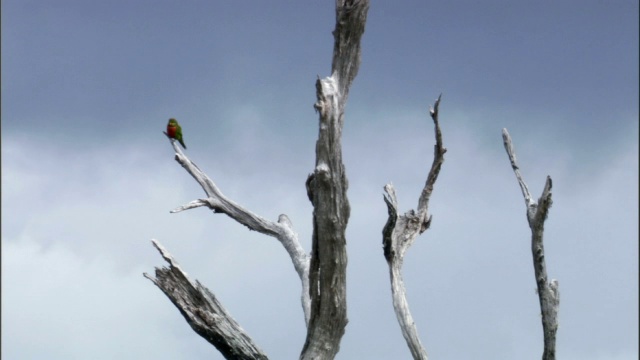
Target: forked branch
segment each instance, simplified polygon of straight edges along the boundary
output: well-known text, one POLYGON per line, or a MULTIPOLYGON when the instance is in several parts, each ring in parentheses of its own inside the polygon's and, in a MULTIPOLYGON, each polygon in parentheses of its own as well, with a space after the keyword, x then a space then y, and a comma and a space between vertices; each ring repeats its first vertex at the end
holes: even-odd
POLYGON ((417 236, 429 228, 431 221, 431 217, 428 213, 428 205, 436 181, 443 163, 446 150, 443 146, 441 131, 438 118, 439 107, 441 96, 439 96, 434 105, 430 110, 430 114, 434 122, 436 143, 434 147, 434 158, 426 182, 419 199, 417 211, 411 210, 402 215, 398 215, 398 207, 396 193, 392 183, 385 185, 384 201, 387 205, 389 217, 383 231, 383 247, 385 258, 389 266, 394 310, 404 337, 414 359, 427 360, 426 350, 420 341, 417 330, 409 309, 401 270, 405 253, 415 240, 417 236))
POLYGON ((211 179, 190 159, 186 156, 175 140, 170 139, 175 152, 175 159, 202 187, 207 197, 190 202, 171 211, 173 213, 179 212, 207 205, 215 213, 223 213, 250 229, 276 238, 283 246, 289 255, 302 284, 301 301, 307 325, 310 317, 309 276, 309 256, 303 249, 298 239, 298 235, 294 230, 291 222, 287 215, 281 214, 276 222, 270 221, 246 209, 225 196, 211 179))
POLYGON ((552 182, 551 177, 547 176, 544 189, 541 196, 537 202, 533 199, 520 173, 511 139, 507 129, 503 129, 502 133, 504 146, 524 197, 527 210, 527 218, 532 234, 532 239, 531 243, 533 259, 534 271, 541 310, 544 342, 543 360, 555 360, 555 352, 556 335, 558 327, 559 294, 558 281, 554 279, 549 281, 547 275, 543 241, 544 223, 547 218, 549 210, 552 204, 552 182))

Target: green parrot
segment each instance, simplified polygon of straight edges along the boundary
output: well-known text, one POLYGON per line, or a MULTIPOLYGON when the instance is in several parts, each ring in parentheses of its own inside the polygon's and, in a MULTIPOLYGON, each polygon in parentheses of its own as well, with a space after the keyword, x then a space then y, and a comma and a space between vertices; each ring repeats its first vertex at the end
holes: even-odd
POLYGON ((181 127, 176 120, 177 119, 171 118, 168 123, 167 128, 167 134, 170 138, 178 140, 184 149, 186 149, 186 145, 184 144, 181 127))

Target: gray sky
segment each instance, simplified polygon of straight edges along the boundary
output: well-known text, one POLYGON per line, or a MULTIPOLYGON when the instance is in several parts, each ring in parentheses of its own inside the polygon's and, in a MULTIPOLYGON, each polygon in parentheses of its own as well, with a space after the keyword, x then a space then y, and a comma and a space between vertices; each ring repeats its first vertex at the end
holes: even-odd
MULTIPOLYGON (((303 182, 314 167, 317 117, 313 109, 316 76, 329 76, 333 42, 334 2, 107 1, 55 1, 4 0, 2 12, 2 359, 222 359, 217 350, 193 332, 173 305, 142 273, 166 264, 148 241, 154 237, 164 244, 188 272, 214 292, 244 328, 272 359, 297 359, 306 333, 299 299, 300 283, 281 244, 203 208, 172 215, 170 210, 204 195, 201 189, 173 159, 172 149, 162 132, 170 116, 181 121, 189 156, 234 200, 270 220, 288 213, 306 250, 310 249, 311 209, 303 182)), ((424 346, 433 359, 540 359, 542 334, 523 199, 502 145, 501 128, 510 130, 525 180, 536 197, 540 196, 546 175, 552 175, 554 203, 545 229, 548 275, 559 280, 561 296, 557 353, 563 359, 633 359, 638 358, 638 1, 509 2, 441 1, 372 2, 364 37, 361 69, 349 95, 343 141, 352 213, 348 229, 348 324, 338 359, 410 359, 392 309, 387 269, 381 249, 381 231, 387 216, 381 188, 391 180, 397 188, 401 211, 415 207, 433 156, 433 133, 428 108, 442 91, 441 117, 446 159, 431 202, 432 228, 419 238, 406 256, 404 270, 409 302, 424 346)))

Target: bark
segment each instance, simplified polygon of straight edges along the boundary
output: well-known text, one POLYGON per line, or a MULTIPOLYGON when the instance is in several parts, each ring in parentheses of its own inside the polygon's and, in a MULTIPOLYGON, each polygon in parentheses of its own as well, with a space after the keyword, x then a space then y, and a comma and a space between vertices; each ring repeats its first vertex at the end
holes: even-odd
POLYGON ((197 281, 191 281, 168 251, 164 249, 158 241, 152 240, 153 244, 171 267, 155 268, 156 279, 144 272, 145 277, 149 279, 163 291, 180 311, 193 330, 218 349, 226 359, 268 359, 263 351, 258 347, 218 301, 214 295, 197 281))
POLYGON ((313 106, 319 114, 319 134, 316 146, 316 167, 306 182, 307 192, 314 208, 313 221, 312 255, 309 276, 310 283, 311 313, 306 340, 300 356, 301 359, 333 359, 339 350, 340 342, 347 324, 346 293, 346 272, 347 260, 345 232, 350 213, 350 207, 347 196, 348 183, 342 158, 341 137, 344 121, 344 112, 349 90, 360 64, 360 40, 364 31, 369 4, 368 0, 337 0, 336 5, 336 26, 334 32, 334 47, 331 77, 317 80, 316 85, 317 102, 313 106))
POLYGON ((502 130, 503 142, 513 170, 520 186, 525 202, 527 210, 527 218, 532 234, 532 250, 534 270, 541 310, 544 341, 543 360, 555 360, 555 353, 556 335, 558 327, 559 294, 558 281, 554 279, 548 281, 543 243, 544 223, 547 218, 549 210, 552 204, 552 182, 551 177, 547 176, 543 193, 537 202, 533 199, 517 165, 515 152, 507 129, 502 130))
POLYGON ((428 229, 432 218, 428 213, 428 204, 436 181, 443 163, 446 150, 443 146, 438 116, 440 98, 439 96, 430 112, 435 125, 435 133, 436 143, 434 147, 434 158, 426 182, 419 199, 417 211, 411 210, 402 215, 398 215, 398 207, 396 193, 392 184, 388 184, 384 187, 385 191, 384 200, 387 205, 389 214, 388 220, 383 230, 383 245, 384 255, 389 267, 394 310, 404 337, 414 359, 427 360, 426 350, 420 341, 415 324, 410 312, 401 271, 405 252, 413 243, 417 236, 428 229))

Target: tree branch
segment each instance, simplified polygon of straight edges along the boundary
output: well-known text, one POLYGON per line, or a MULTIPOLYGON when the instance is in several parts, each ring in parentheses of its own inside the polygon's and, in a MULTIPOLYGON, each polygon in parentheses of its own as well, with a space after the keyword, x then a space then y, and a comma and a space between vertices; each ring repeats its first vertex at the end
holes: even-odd
POLYGON ((438 113, 441 96, 439 96, 434 105, 430 110, 430 114, 434 122, 436 143, 434 147, 434 159, 425 184, 419 199, 417 211, 411 210, 402 215, 398 215, 398 207, 395 189, 391 183, 385 185, 384 200, 387 206, 389 215, 387 222, 383 230, 383 246, 385 258, 389 266, 394 310, 402 332, 414 359, 427 360, 427 353, 420 341, 415 324, 409 309, 401 270, 405 253, 415 240, 417 236, 429 228, 432 218, 428 214, 428 204, 436 181, 443 163, 446 150, 443 146, 441 132, 438 119, 438 113))
POLYGON ((352 82, 355 78, 359 69, 361 54, 361 37, 365 30, 366 19, 369 7, 369 0, 336 0, 336 26, 333 32, 334 38, 334 47, 332 65, 332 77, 337 79, 338 90, 342 97, 342 103, 346 104, 349 90, 352 82))
POLYGON ((513 170, 520 186, 523 196, 525 200, 525 205, 529 208, 534 202, 527 186, 522 177, 517 164, 515 152, 512 144, 510 136, 506 129, 503 129, 503 143, 506 150, 513 170))
POLYGON ((298 235, 294 230, 292 224, 287 215, 281 214, 276 222, 269 221, 244 208, 224 195, 213 181, 191 160, 185 155, 182 149, 174 139, 169 139, 176 153, 175 160, 200 184, 208 198, 195 200, 170 212, 175 213, 207 205, 215 213, 224 213, 234 220, 250 229, 276 238, 283 246, 289 255, 302 284, 301 299, 306 325, 309 321, 311 302, 309 292, 309 257, 303 249, 298 239, 298 235))
MULTIPOLYGON (((436 100, 433 107, 430 107, 430 115, 434 122, 434 128, 436 143, 434 146, 434 159, 423 190, 419 199, 418 208, 418 212, 423 212, 426 214, 430 197, 441 167, 444 161, 444 155, 447 150, 443 147, 441 130, 439 125, 438 118, 439 106, 441 99, 441 93, 436 100)), ((425 231, 426 227, 421 230, 421 232, 425 231)), ((428 224, 426 224, 427 228, 428 224)))
POLYGON ((153 244, 165 260, 170 264, 170 268, 155 268, 155 279, 146 273, 144 275, 163 291, 180 311, 193 330, 218 349, 226 359, 268 359, 263 351, 258 347, 218 301, 214 295, 197 281, 191 281, 170 253, 156 240, 152 240, 153 244))
POLYGON ((559 294, 558 281, 554 279, 548 281, 544 251, 543 241, 544 223, 547 218, 549 210, 552 204, 552 182, 551 177, 547 176, 543 193, 537 202, 533 200, 517 166, 515 153, 510 136, 507 129, 502 129, 503 142, 513 169, 522 191, 527 208, 527 218, 532 234, 532 250, 534 270, 541 310, 544 339, 544 345, 543 360, 555 360, 555 351, 556 335, 558 327, 559 294))
POLYGON ((347 324, 346 305, 346 270, 347 260, 345 232, 350 213, 350 208, 346 192, 348 187, 348 183, 342 159, 341 136, 344 120, 344 111, 350 86, 357 73, 360 62, 360 40, 364 31, 369 4, 368 0, 336 0, 336 26, 334 32, 334 47, 331 77, 317 80, 316 89, 317 100, 314 107, 319 114, 319 132, 316 148, 316 165, 313 173, 306 182, 307 192, 314 207, 313 224, 312 255, 309 274, 311 303, 311 315, 306 339, 301 355, 301 359, 333 359, 339 350, 340 342, 347 324))

